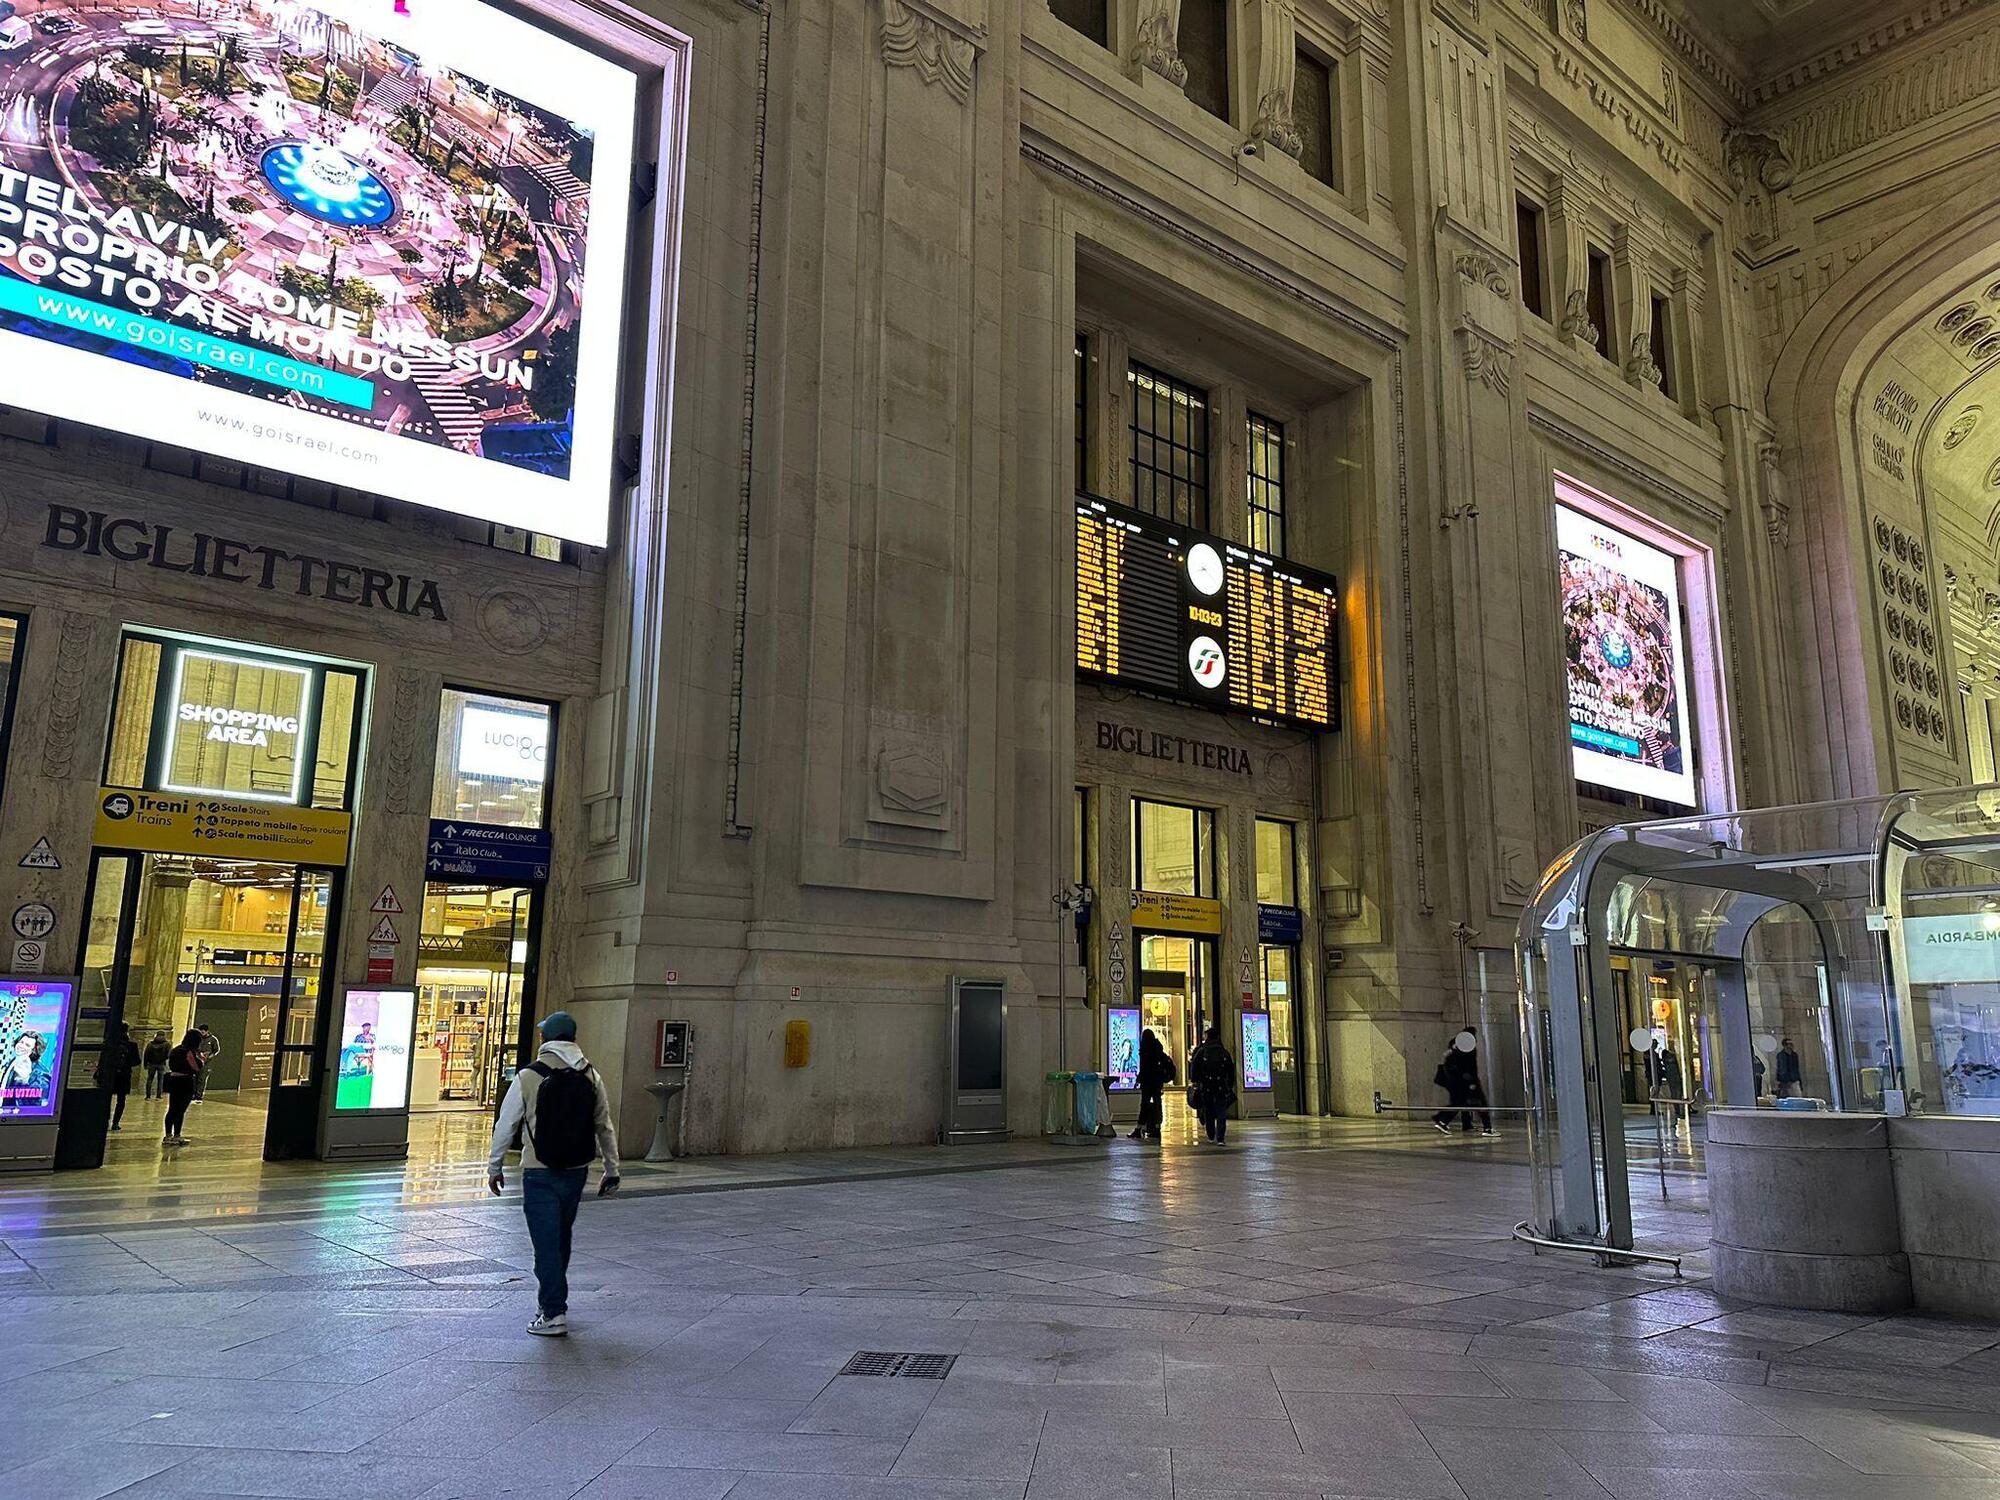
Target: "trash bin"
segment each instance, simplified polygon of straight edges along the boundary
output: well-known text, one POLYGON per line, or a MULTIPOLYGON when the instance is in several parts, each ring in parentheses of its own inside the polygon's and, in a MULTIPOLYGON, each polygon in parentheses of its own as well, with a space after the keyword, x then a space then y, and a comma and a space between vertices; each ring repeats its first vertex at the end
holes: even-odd
POLYGON ((1074 1089, 1073 1083, 1074 1075, 1068 1072, 1052 1071, 1045 1075, 1044 1104, 1044 1135, 1063 1136, 1072 1133, 1074 1089))
POLYGON ((1079 1071, 1074 1076, 1074 1116, 1076 1133, 1085 1136, 1097 1136, 1109 1121, 1109 1101, 1102 1075, 1088 1071, 1079 1071))

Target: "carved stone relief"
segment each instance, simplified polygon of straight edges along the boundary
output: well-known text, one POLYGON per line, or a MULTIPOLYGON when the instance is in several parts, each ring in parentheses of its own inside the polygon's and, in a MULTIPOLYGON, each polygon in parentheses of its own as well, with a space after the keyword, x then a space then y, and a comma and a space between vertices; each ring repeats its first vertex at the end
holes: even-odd
POLYGON ((1624 368, 1624 375, 1628 382, 1643 387, 1657 388, 1662 384, 1663 372, 1652 356, 1650 336, 1640 333, 1632 338, 1624 368))
POLYGON ((1940 667, 1940 643, 1931 588, 1931 561, 1922 540, 1878 514, 1871 525, 1875 548, 1874 585, 1885 637, 1894 725, 1907 738, 1931 749, 1948 743, 1947 693, 1952 685, 1940 667))
POLYGON ((1512 289, 1507 274, 1507 268, 1495 257, 1479 252, 1467 252, 1455 256, 1454 267, 1457 275, 1469 284, 1482 285, 1503 302, 1511 297, 1512 289))
POLYGON ((881 45, 885 64, 913 68, 926 84, 941 85, 957 102, 964 103, 971 95, 976 54, 971 41, 951 30, 934 17, 899 0, 884 0, 881 45))
POLYGON ((1512 370, 1512 350, 1508 344, 1479 327, 1471 318, 1462 320, 1459 331, 1463 369, 1468 380, 1477 380, 1503 397, 1508 393, 1512 370))
POLYGON ((1776 133, 1733 128, 1725 138, 1725 166, 1745 218, 1745 240, 1752 250, 1761 250, 1773 244, 1782 234, 1781 194, 1792 185, 1796 175, 1796 166, 1784 139, 1776 133))
POLYGON ((414 671, 398 670, 395 680, 391 733, 383 755, 383 800, 386 811, 404 814, 412 810, 413 770, 416 762, 418 726, 429 718, 424 712, 425 676, 414 671))
POLYGON ((1591 322, 1588 313, 1588 300, 1585 291, 1575 290, 1567 295, 1563 314, 1557 332, 1566 343, 1594 348, 1600 333, 1591 322))
POLYGON ((96 631, 95 621, 87 615, 65 614, 60 627, 56 665, 43 744, 43 775, 57 779, 69 777, 73 765, 83 710, 84 687, 96 631))
POLYGON ((1178 89, 1185 87, 1188 75, 1186 66, 1179 56, 1177 43, 1180 0, 1139 0, 1137 22, 1131 62, 1135 67, 1153 72, 1178 89))
POLYGON ((1296 13, 1293 0, 1264 0, 1261 15, 1257 84, 1259 92, 1258 107, 1251 138, 1265 143, 1296 159, 1303 149, 1303 141, 1294 122, 1294 90, 1296 67, 1296 13))

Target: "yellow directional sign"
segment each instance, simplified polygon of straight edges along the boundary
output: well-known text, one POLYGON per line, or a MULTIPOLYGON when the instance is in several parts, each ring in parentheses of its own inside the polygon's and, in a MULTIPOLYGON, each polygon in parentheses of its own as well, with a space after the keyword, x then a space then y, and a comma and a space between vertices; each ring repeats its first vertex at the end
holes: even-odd
POLYGON ((1166 893, 1135 891, 1132 895, 1131 921, 1134 929, 1203 934, 1219 934, 1223 929, 1223 905, 1217 900, 1166 893))
POLYGON ((341 867, 347 863, 352 820, 350 813, 280 804, 232 801, 206 796, 156 793, 101 787, 93 843, 102 848, 341 867))

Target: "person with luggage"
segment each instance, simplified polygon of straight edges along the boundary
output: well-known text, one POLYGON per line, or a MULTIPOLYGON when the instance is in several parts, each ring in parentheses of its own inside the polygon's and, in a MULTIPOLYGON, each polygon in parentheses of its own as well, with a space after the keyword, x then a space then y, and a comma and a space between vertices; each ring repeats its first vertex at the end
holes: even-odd
POLYGON ((1165 1089, 1178 1080, 1177 1064, 1153 1031, 1149 1027, 1141 1033, 1137 1076, 1140 1098, 1138 1122, 1130 1138, 1160 1141, 1163 1119, 1163 1096, 1165 1089))
POLYGON ((122 1021, 114 1023, 100 1053, 97 1072, 97 1083, 112 1094, 113 1107, 109 1130, 120 1133, 135 1068, 141 1063, 141 1054, 135 1042, 131 1039, 128 1024, 122 1021))
POLYGON ((504 1099, 491 1142, 487 1173, 490 1193, 499 1197, 505 1185, 504 1160, 518 1130, 521 1138, 522 1203, 533 1249, 539 1306, 526 1331, 542 1337, 567 1335, 568 1267, 571 1256, 573 1231, 592 1159, 601 1158, 604 1170, 598 1191, 600 1198, 617 1192, 620 1180, 618 1149, 604 1082, 576 1044, 577 1024, 568 1013, 557 1010, 539 1024, 542 1041, 536 1060, 516 1074, 504 1099))
POLYGON ((1203 1126, 1206 1139, 1215 1144, 1225 1144, 1228 1116, 1237 1098, 1235 1061, 1221 1041, 1218 1028, 1211 1026, 1206 1029, 1203 1040, 1189 1059, 1190 1102, 1203 1126))
POLYGON ((164 1124, 163 1144, 170 1146, 186 1144, 183 1134, 185 1119, 207 1061, 203 1049, 204 1035, 197 1029, 190 1029, 169 1056, 165 1084, 168 1103, 164 1124))
POLYGON ((1433 1125, 1441 1134, 1450 1135, 1453 1116, 1462 1116, 1464 1130, 1470 1134, 1474 1128, 1476 1114, 1480 1133, 1489 1136, 1495 1134, 1486 1096, 1479 1076, 1475 1035, 1468 1029, 1457 1033, 1435 1073, 1434 1082, 1446 1091, 1450 1103, 1433 1117, 1433 1125))

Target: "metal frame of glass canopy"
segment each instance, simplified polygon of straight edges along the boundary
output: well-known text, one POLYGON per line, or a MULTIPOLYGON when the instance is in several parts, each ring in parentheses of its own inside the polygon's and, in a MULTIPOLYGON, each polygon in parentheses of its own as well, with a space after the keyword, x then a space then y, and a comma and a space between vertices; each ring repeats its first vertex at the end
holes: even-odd
MULTIPOLYGON (((1818 1017, 1812 1032, 1827 1054, 1821 1081, 1830 1108, 1870 1113, 2000 1113, 2000 1097, 1969 1110, 1962 1063, 1945 1058, 1939 1015, 1959 1015, 1960 997, 1977 997, 1980 1016, 2000 1015, 2000 786, 1980 786, 1615 826, 1583 838, 1548 867, 1519 924, 1517 950, 1537 1235, 1565 1245, 1611 1251, 1635 1250, 1622 1079, 1627 1013, 1613 986, 1614 960, 1624 957, 1695 962, 1714 974, 1722 1106, 1756 1106, 1752 1005, 1818 1017), (1912 966, 1912 940, 1929 946, 1953 938, 1948 982, 1928 951, 1912 966)), ((1979 1031, 1980 1054, 2000 1048, 2000 1036, 1979 1031)))

